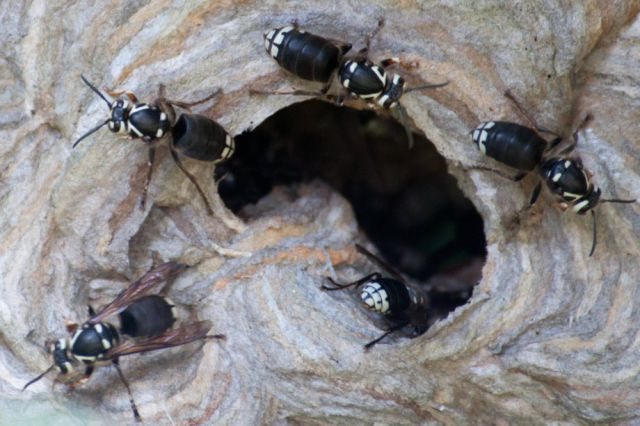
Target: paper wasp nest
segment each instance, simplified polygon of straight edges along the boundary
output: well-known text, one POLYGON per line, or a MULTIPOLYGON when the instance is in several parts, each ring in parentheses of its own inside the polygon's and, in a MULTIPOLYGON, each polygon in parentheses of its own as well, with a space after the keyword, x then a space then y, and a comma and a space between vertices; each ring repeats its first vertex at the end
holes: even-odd
POLYGON ((121 362, 144 420, 152 422, 183 424, 534 423, 542 422, 637 421, 640 414, 638 327, 639 206, 605 205, 597 207, 598 247, 593 258, 586 257, 591 243, 591 219, 556 211, 547 196, 516 224, 513 214, 526 203, 535 178, 515 184, 472 166, 502 167, 479 153, 468 134, 481 120, 520 120, 502 93, 510 88, 541 125, 568 134, 586 112, 595 117, 581 134, 577 151, 607 197, 638 198, 640 88, 638 1, 620 0, 608 2, 434 2, 353 1, 337 7, 326 2, 129 2, 110 4, 15 2, 5 5, 0 27, 4 47, 0 63, 0 278, 0 418, 18 421, 39 416, 94 423, 132 421, 127 395, 113 368, 101 368, 86 384, 69 393, 61 385, 50 391, 51 375, 21 394, 22 386, 51 363, 43 342, 65 336, 65 321, 84 322, 87 303, 102 305, 157 260, 175 260, 193 265, 167 289, 185 319, 209 319, 229 339, 123 358, 121 362), (224 208, 211 182, 212 165, 185 160, 187 166, 206 187, 217 213, 208 217, 195 190, 175 166, 164 148, 159 150, 146 211, 138 208, 146 167, 147 152, 142 142, 121 140, 103 129, 72 151, 72 141, 106 116, 105 104, 80 82, 81 72, 101 86, 131 89, 143 101, 151 101, 160 82, 172 99, 194 100, 222 87, 225 94, 201 111, 237 135, 299 99, 285 96, 250 96, 249 89, 317 88, 282 71, 263 50, 262 31, 297 20, 306 30, 359 45, 381 16, 387 20, 370 53, 374 60, 398 55, 420 66, 403 72, 409 83, 451 81, 446 88, 404 97, 403 102, 415 124, 448 160, 450 171, 483 216, 488 246, 483 278, 468 302, 416 339, 398 339, 365 353, 360 345, 380 333, 349 295, 333 296, 318 290, 324 276, 337 267, 342 278, 371 272, 352 247, 359 231, 348 202, 319 182, 301 186, 296 194, 278 188, 257 206, 246 223, 224 208))

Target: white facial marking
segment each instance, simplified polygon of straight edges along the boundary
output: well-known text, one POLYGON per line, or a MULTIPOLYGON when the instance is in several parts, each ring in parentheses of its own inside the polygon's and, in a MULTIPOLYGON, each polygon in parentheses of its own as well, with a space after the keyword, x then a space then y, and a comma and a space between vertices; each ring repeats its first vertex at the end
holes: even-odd
POLYGON ((349 88, 350 83, 350 79, 346 78, 348 79, 343 80, 343 82, 342 83, 345 88, 349 88))
POLYGON ((564 164, 565 169, 566 168, 569 168, 571 166, 571 162, 568 160, 566 160, 564 164))
POLYGON ((108 340, 103 338, 102 340, 101 338, 101 342, 104 349, 108 349, 111 348, 111 344, 108 340))
POLYGON ((277 46, 274 44, 271 48, 271 49, 270 53, 273 58, 277 58, 279 50, 278 46, 277 46))
POLYGON ((167 116, 166 113, 162 112, 161 112, 160 116, 160 120, 162 121, 166 121, 167 120, 167 116))
POLYGON ((552 181, 554 182, 558 182, 561 178, 562 177, 562 173, 558 173, 556 174, 552 177, 552 181))
POLYGON ((94 327, 95 330, 98 334, 102 334, 103 329, 102 325, 98 323, 94 327))
POLYGON ((161 138, 163 135, 163 130, 160 128, 159 128, 156 133, 156 138, 161 138))
POLYGON ((117 134, 127 134, 128 132, 128 126, 126 121, 121 121, 118 129, 117 134))
POLYGON ((349 65, 348 67, 350 72, 353 73, 357 69, 358 65, 356 62, 350 61, 349 60, 349 65))

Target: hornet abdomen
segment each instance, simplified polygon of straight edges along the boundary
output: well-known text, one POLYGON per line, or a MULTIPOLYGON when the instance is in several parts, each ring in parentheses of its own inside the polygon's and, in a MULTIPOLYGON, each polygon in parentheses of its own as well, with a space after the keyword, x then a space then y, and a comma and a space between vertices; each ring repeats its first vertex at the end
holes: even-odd
POLYGON ((186 156, 197 160, 219 162, 226 160, 232 155, 235 149, 235 144, 234 140, 221 125, 205 116, 193 114, 182 114, 172 129, 173 145, 177 151, 186 156))
POLYGON ((268 52, 282 67, 301 78, 308 80, 322 82, 328 82, 340 63, 344 54, 351 48, 350 44, 339 46, 331 41, 319 36, 299 30, 292 26, 287 26, 271 30, 265 34, 265 47, 268 52))
POLYGON ((159 335, 170 328, 176 320, 172 310, 173 306, 163 297, 156 295, 149 295, 136 300, 132 303, 123 311, 119 314, 121 325, 121 332, 132 337, 150 337, 159 335))
POLYGON ((532 171, 540 164, 543 154, 547 147, 547 142, 534 131, 524 126, 514 123, 508 122, 492 121, 483 123, 473 131, 473 140, 478 146, 482 153, 492 158, 516 169, 526 171, 532 171))

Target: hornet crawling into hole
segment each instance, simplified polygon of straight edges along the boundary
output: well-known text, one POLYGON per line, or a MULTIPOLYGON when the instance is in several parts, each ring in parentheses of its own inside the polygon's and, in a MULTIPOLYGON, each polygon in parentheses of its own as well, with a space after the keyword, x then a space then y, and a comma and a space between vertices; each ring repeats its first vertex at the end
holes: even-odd
POLYGON ((326 278, 332 283, 334 287, 322 286, 321 290, 332 291, 343 290, 353 287, 358 290, 362 286, 360 295, 363 305, 366 309, 383 315, 392 325, 384 334, 364 345, 366 351, 390 334, 411 325, 417 335, 423 334, 430 325, 428 312, 429 298, 425 290, 409 284, 400 273, 384 261, 360 245, 356 244, 357 250, 368 258, 388 271, 392 277, 384 277, 379 271, 347 284, 339 284, 329 277, 326 278))
POLYGON ((132 139, 139 139, 148 145, 148 169, 140 206, 144 208, 152 174, 156 148, 158 144, 166 142, 176 165, 195 186, 204 203, 208 213, 212 215, 213 211, 202 189, 194 177, 184 166, 179 158, 179 154, 201 161, 209 161, 215 164, 227 160, 235 151, 235 141, 221 125, 205 116, 196 114, 183 114, 177 116, 174 106, 190 111, 191 107, 205 102, 218 95, 219 89, 207 97, 190 103, 166 99, 164 95, 164 86, 160 85, 157 99, 150 104, 139 102, 134 94, 128 91, 120 92, 105 90, 111 97, 117 97, 115 101, 110 101, 92 84, 84 76, 80 76, 84 83, 101 98, 105 101, 109 109, 109 115, 107 119, 88 131, 73 143, 74 148, 84 139, 106 125, 110 131, 132 139), (126 98, 120 96, 125 93, 126 98))
MULTIPOLYGON (((588 256, 593 256, 597 242, 596 221, 593 208, 600 203, 634 203, 636 199, 601 199, 601 190, 591 182, 592 173, 583 167, 581 159, 577 156, 569 156, 578 143, 578 132, 591 117, 588 116, 573 134, 572 140, 567 146, 561 147, 563 139, 556 133, 538 126, 533 119, 532 120, 508 90, 504 95, 513 102, 519 113, 531 127, 526 127, 512 122, 490 121, 481 124, 471 132, 473 141, 483 154, 520 171, 514 176, 507 177, 518 182, 530 172, 536 171, 540 179, 533 191, 527 208, 531 207, 538 199, 543 183, 558 201, 557 204, 563 211, 571 207, 576 214, 583 215, 590 210, 593 221, 592 246, 588 256), (550 143, 540 135, 545 132, 556 137, 550 143)), ((474 167, 480 169, 493 170, 485 167, 474 167)))
POLYGON ((89 306, 89 319, 81 325, 71 323, 66 327, 71 335, 48 344, 54 363, 46 370, 24 386, 23 390, 43 377, 55 368, 59 371, 56 381, 73 386, 88 379, 96 366, 113 364, 129 395, 130 404, 136 421, 142 420, 131 392, 130 386, 119 366, 119 357, 183 345, 199 340, 208 339, 224 339, 225 335, 207 335, 212 325, 210 321, 200 321, 172 328, 175 318, 173 311, 173 304, 167 299, 158 295, 147 295, 149 291, 161 283, 171 278, 187 267, 185 265, 169 262, 155 267, 118 294, 116 298, 97 313, 89 306), (119 329, 105 319, 117 314, 121 323, 119 329))
POLYGON ((377 65, 367 58, 371 42, 385 23, 380 19, 377 28, 365 38, 365 47, 355 54, 348 55, 352 44, 325 38, 303 31, 295 24, 270 30, 264 34, 264 42, 267 52, 280 66, 302 79, 324 83, 320 91, 297 90, 291 91, 268 91, 252 90, 252 93, 261 94, 301 95, 310 96, 324 96, 328 93, 337 75, 341 86, 336 102, 341 105, 346 94, 358 98, 386 110, 397 110, 400 122, 405 126, 410 148, 413 144, 413 136, 407 121, 407 114, 400 101, 403 94, 408 92, 447 86, 448 82, 437 84, 428 84, 405 88, 405 79, 398 74, 388 74, 386 68, 394 64, 400 64, 407 67, 412 65, 404 64, 397 58, 384 59, 377 65))

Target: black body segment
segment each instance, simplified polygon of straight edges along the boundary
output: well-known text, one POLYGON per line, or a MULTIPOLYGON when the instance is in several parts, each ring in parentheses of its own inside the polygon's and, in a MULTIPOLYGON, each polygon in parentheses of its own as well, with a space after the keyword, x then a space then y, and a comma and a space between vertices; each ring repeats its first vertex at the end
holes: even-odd
POLYGON ((205 116, 194 114, 182 114, 178 119, 171 131, 173 138, 173 147, 181 154, 197 160, 218 162, 226 160, 233 154, 235 147, 234 140, 221 125, 205 116))
POLYGON ((301 78, 312 81, 328 82, 340 63, 344 54, 351 49, 351 44, 338 45, 331 41, 319 36, 299 30, 292 26, 288 26, 271 30, 265 34, 265 47, 267 51, 282 67, 301 78))
POLYGON ((387 76, 384 69, 372 63, 367 59, 356 61, 348 60, 340 67, 339 74, 341 84, 353 94, 365 99, 376 97, 382 93, 385 88, 387 80, 387 76))
POLYGON ((590 189, 591 185, 588 178, 583 170, 573 161, 563 158, 551 158, 542 165, 542 173, 549 188, 555 193, 562 196, 568 201, 573 201, 587 193, 590 189))
POLYGON ((556 195, 566 202, 573 205, 573 210, 578 214, 584 214, 598 204, 600 200, 601 191, 592 184, 588 175, 579 162, 575 161, 574 159, 555 157, 544 162, 541 167, 541 173, 549 189, 556 195))
POLYGON ((114 327, 108 323, 89 324, 85 323, 73 336, 71 342, 70 351, 74 358, 86 363, 91 363, 100 358, 119 340, 118 334, 114 327))
POLYGON ((407 309, 412 304, 407 287, 402 282, 392 279, 387 278, 382 280, 381 284, 389 295, 390 307, 390 311, 387 315, 393 316, 407 309))
POLYGON ((547 147, 547 142, 542 138, 533 130, 518 124, 509 122, 492 121, 484 123, 477 127, 473 133, 473 140, 478 146, 483 153, 492 158, 516 169, 526 171, 532 171, 540 164, 543 154, 547 147))
POLYGON ((172 326, 175 321, 175 317, 172 310, 172 305, 163 297, 156 295, 149 295, 141 298, 133 302, 123 311, 119 314, 122 334, 128 335, 132 337, 152 337, 161 334, 172 326))
POLYGON ((171 127, 165 113, 161 111, 158 107, 152 106, 145 104, 138 104, 130 111, 128 123, 130 136, 134 138, 146 136, 151 139, 162 137, 171 127))

